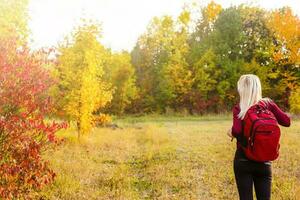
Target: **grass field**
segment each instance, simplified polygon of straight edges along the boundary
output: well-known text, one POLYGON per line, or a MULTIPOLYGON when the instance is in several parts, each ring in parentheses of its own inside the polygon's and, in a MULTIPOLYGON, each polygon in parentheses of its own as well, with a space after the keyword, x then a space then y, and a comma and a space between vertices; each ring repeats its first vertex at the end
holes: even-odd
MULTIPOLYGON (((232 163, 235 147, 235 142, 231 142, 225 133, 231 125, 230 118, 218 117, 201 118, 189 117, 181 118, 177 117, 171 118, 160 117, 136 118, 128 118, 116 120, 122 129, 97 128, 90 135, 79 143, 77 140, 75 131, 71 129, 60 133, 61 137, 66 137, 66 142, 59 148, 47 153, 46 158, 50 160, 52 166, 57 174, 57 178, 53 185, 41 191, 45 199, 91 200, 96 199, 168 199, 233 200, 238 198, 232 167, 232 163)), ((272 200, 291 200, 300 199, 300 120, 294 122, 290 128, 282 128, 281 151, 280 158, 273 163, 273 177, 272 200)))

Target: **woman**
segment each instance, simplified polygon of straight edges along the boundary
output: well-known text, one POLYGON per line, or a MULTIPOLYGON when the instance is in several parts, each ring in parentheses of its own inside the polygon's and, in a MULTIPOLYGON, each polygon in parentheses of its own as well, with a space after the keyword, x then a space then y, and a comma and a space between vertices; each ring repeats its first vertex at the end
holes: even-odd
MULTIPOLYGON (((240 200, 253 200, 253 183, 255 190, 256 196, 258 200, 269 200, 271 195, 271 182, 272 178, 271 163, 270 161, 266 162, 257 162, 249 160, 245 155, 242 149, 239 141, 237 141, 237 149, 235 154, 234 163, 234 172, 240 200)), ((238 91, 240 98, 240 102, 233 109, 233 124, 232 128, 228 131, 228 135, 233 138, 236 138, 242 134, 242 121, 244 118, 248 109, 253 105, 262 101, 267 107, 269 111, 273 113, 279 124, 286 127, 290 126, 290 120, 289 116, 280 109, 273 101, 268 98, 262 98, 261 84, 259 78, 255 75, 250 74, 246 75, 242 75, 237 83, 238 91)))

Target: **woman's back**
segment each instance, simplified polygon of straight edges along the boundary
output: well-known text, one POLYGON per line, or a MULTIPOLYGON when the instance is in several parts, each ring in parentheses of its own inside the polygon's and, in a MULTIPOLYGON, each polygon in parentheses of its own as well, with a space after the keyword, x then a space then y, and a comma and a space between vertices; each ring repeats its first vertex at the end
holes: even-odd
MULTIPOLYGON (((272 176, 271 163, 267 157, 262 157, 265 159, 256 159, 256 161, 249 160, 247 156, 254 155, 261 158, 263 154, 258 154, 258 152, 268 152, 272 150, 271 152, 276 152, 276 157, 277 159, 278 153, 280 131, 278 124, 286 127, 290 126, 290 117, 285 113, 271 100, 267 98, 262 98, 261 84, 259 78, 255 75, 250 74, 246 75, 242 75, 239 80, 237 85, 240 99, 239 103, 233 107, 233 124, 231 129, 228 133, 233 137, 237 138, 237 150, 234 159, 234 172, 239 194, 241 200, 253 200, 253 184, 255 189, 257 200, 269 200, 271 197, 271 188, 272 176), (265 151, 254 151, 261 148, 256 148, 258 144, 265 144, 263 143, 255 143, 255 131, 260 129, 257 127, 272 127, 279 134, 275 134, 275 131, 263 131, 273 134, 259 138, 271 137, 274 133, 277 137, 276 144, 272 142, 272 145, 261 145, 265 151), (262 104, 257 107, 258 111, 255 111, 255 107, 251 107, 257 103, 262 104), (263 118, 266 120, 261 120, 263 116, 267 115, 271 116, 267 118, 263 118), (264 114, 260 114, 259 108, 265 112, 264 114), (253 130, 254 122, 256 127, 254 131, 253 130), (254 148, 250 152, 249 147, 254 148), (269 124, 272 119, 272 126, 269 124), (246 147, 243 143, 249 144, 246 147), (258 120, 260 124, 257 126, 258 120), (245 132, 243 132, 243 128, 245 128, 245 132), (269 123, 266 119, 270 120, 269 123)), ((271 141, 276 141, 273 137, 271 141)))

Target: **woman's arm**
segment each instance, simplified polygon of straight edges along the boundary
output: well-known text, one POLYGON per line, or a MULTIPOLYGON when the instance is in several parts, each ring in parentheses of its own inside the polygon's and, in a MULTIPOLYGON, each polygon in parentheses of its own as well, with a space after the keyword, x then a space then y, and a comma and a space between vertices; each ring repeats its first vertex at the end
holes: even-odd
POLYGON ((231 130, 231 132, 232 136, 236 137, 242 133, 242 120, 238 118, 238 115, 240 111, 240 109, 238 105, 236 105, 235 107, 234 105, 233 112, 233 124, 231 130))
POLYGON ((273 113, 277 120, 279 124, 283 126, 288 127, 290 126, 290 117, 277 106, 275 102, 271 101, 270 103, 270 107, 269 107, 271 112, 273 113))

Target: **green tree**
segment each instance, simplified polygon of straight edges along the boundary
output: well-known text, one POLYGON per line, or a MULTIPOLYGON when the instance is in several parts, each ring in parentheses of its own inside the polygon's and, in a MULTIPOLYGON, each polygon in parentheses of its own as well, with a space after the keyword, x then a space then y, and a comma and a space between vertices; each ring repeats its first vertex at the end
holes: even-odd
POLYGON ((222 71, 217 89, 220 98, 219 105, 226 109, 230 109, 236 100, 236 83, 241 73, 240 72, 244 66, 243 51, 243 45, 245 38, 245 34, 243 31, 243 25, 240 10, 236 7, 232 7, 222 10, 215 22, 214 26, 214 30, 211 36, 211 47, 215 54, 217 55, 216 60, 216 64, 222 71))
POLYGON ((139 89, 140 92, 139 97, 140 105, 140 109, 146 112, 156 111, 161 109, 164 107, 162 99, 160 95, 161 94, 160 83, 162 79, 162 66, 168 61, 169 57, 171 43, 174 36, 174 23, 173 19, 169 16, 165 16, 161 18, 156 17, 152 20, 148 27, 146 32, 140 37, 134 49, 131 54, 132 56, 132 63, 135 68, 137 77, 137 84, 140 88, 139 89))
POLYGON ((185 100, 192 84, 192 77, 186 57, 189 50, 188 40, 189 34, 190 13, 186 10, 184 10, 175 22, 170 16, 166 16, 159 18, 155 17, 150 24, 145 34, 140 37, 135 48, 131 53, 133 64, 136 70, 137 78, 137 83, 140 87, 140 99, 144 111, 157 111, 164 112, 167 106, 175 109, 185 105, 185 100))
POLYGON ((133 67, 131 63, 131 59, 130 54, 126 52, 111 54, 110 57, 110 61, 107 62, 105 71, 106 75, 114 90, 113 95, 112 101, 108 105, 106 109, 110 112, 116 114, 123 114, 126 108, 131 104, 133 100, 137 98, 138 92, 136 85, 135 69, 133 67))
POLYGON ((243 31, 245 34, 242 50, 244 59, 247 62, 252 62, 252 59, 254 59, 262 66, 266 66, 270 63, 271 53, 272 40, 273 40, 271 32, 268 27, 267 23, 268 17, 268 13, 267 11, 257 7, 240 6, 239 8, 241 15, 243 26, 243 31))
POLYGON ((166 46, 165 50, 168 56, 168 60, 162 65, 160 76, 159 89, 158 95, 159 99, 159 103, 164 107, 168 106, 174 109, 178 109, 184 107, 190 103, 189 101, 186 102, 187 97, 190 90, 193 82, 192 73, 189 68, 189 66, 186 58, 188 53, 190 49, 188 42, 189 33, 188 32, 190 20, 190 12, 184 9, 178 18, 174 28, 171 40, 171 43, 166 46), (175 27, 179 27, 177 32, 175 27))

